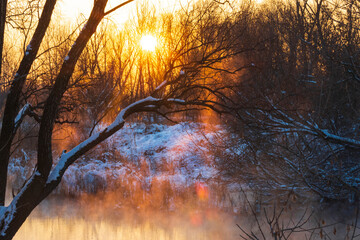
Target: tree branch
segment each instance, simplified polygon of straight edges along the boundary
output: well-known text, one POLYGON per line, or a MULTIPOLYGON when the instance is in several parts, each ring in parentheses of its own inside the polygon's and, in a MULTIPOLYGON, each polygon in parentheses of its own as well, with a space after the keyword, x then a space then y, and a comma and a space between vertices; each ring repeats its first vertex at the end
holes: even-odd
POLYGON ((98 144, 111 136, 123 127, 125 123, 126 118, 135 113, 146 111, 154 106, 158 108, 166 104, 182 104, 186 101, 179 99, 160 99, 149 96, 130 105, 121 111, 117 116, 113 123, 101 131, 93 135, 75 147, 70 151, 62 154, 60 158, 58 163, 49 175, 44 192, 44 196, 48 194, 60 183, 61 179, 65 172, 68 167, 72 164, 81 156, 90 150, 98 144))
POLYGON ((122 7, 134 1, 135 0, 129 0, 125 2, 120 4, 117 6, 104 13, 104 16, 108 15, 122 7))

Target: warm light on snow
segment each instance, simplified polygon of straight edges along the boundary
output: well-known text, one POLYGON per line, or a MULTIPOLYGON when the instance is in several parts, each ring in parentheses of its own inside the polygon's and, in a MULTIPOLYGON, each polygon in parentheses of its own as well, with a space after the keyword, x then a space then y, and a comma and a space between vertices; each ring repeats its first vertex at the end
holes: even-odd
POLYGON ((157 41, 155 37, 151 35, 146 35, 142 37, 140 41, 140 44, 143 50, 150 51, 154 51, 157 44, 157 41))

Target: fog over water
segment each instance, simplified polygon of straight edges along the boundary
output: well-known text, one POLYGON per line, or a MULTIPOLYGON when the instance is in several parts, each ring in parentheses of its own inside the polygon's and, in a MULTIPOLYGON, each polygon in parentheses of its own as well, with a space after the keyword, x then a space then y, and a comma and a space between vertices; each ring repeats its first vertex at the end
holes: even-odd
POLYGON ((72 200, 64 200, 58 201, 54 200, 45 201, 31 216, 17 234, 14 239, 18 240, 25 239, 33 240, 80 239, 132 239, 136 240, 140 239, 159 240, 171 239, 175 240, 190 239, 198 240, 205 239, 215 240, 226 239, 237 239, 236 235, 237 230, 235 226, 234 218, 229 215, 212 210, 197 210, 193 209, 186 212, 150 211, 142 212, 136 210, 126 209, 117 209, 116 206, 112 209, 104 209, 101 200, 90 203, 93 206, 89 206, 85 203, 72 200))
POLYGON ((187 239, 202 240, 242 239, 241 236, 249 239, 246 234, 252 233, 260 239, 264 235, 266 239, 274 239, 271 231, 279 227, 286 230, 282 233, 290 239, 324 239, 325 234, 330 239, 346 239, 346 237, 357 236, 356 205, 336 203, 295 202, 291 200, 284 205, 279 197, 278 202, 271 205, 262 205, 257 201, 248 203, 249 198, 244 198, 243 207, 236 213, 231 213, 217 208, 213 208, 204 204, 200 206, 187 206, 181 209, 171 211, 163 209, 137 209, 124 207, 108 202, 102 195, 94 196, 74 199, 54 197, 42 203, 32 214, 14 238, 16 240, 27 239, 31 240, 84 239, 101 239, 166 240, 183 240, 187 239))
MULTIPOLYGON (((227 183, 225 178, 216 178, 218 170, 214 162, 218 153, 207 144, 214 143, 221 144, 221 139, 225 139, 226 132, 218 126, 195 124, 190 128, 185 123, 172 126, 134 124, 128 125, 113 138, 97 149, 90 155, 81 159, 70 167, 61 184, 52 196, 40 204, 21 228, 14 239, 47 240, 80 239, 132 239, 177 240, 188 239, 205 240, 240 239, 251 239, 246 235, 252 233, 260 239, 271 239, 280 232, 289 239, 322 239, 325 235, 332 239, 342 239, 356 235, 357 224, 355 220, 358 212, 355 204, 348 202, 339 203, 323 202, 306 188, 296 187, 270 187, 259 180, 253 183, 246 181, 235 183, 227 183), (155 142, 162 147, 154 146, 155 142)), ((31 169, 22 168, 24 162, 28 162, 37 157, 23 153, 11 161, 10 176, 14 186, 8 190, 8 203, 12 199, 11 192, 16 190, 26 180, 22 178, 17 179, 11 176, 24 176, 31 173, 31 169)), ((226 151, 232 154, 241 153, 241 147, 226 151)))

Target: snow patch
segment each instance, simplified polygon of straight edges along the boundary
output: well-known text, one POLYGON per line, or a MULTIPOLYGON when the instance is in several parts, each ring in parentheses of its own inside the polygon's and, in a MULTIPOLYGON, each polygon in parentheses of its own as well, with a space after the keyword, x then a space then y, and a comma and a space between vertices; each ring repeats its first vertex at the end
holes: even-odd
POLYGON ((165 81, 163 81, 160 85, 156 87, 155 91, 159 90, 160 89, 165 85, 167 84, 167 83, 166 79, 165 81))
POLYGON ((25 104, 23 108, 22 108, 18 114, 15 119, 15 123, 14 121, 15 126, 18 125, 18 124, 22 118, 23 118, 30 106, 30 104, 26 103, 28 104, 25 104))

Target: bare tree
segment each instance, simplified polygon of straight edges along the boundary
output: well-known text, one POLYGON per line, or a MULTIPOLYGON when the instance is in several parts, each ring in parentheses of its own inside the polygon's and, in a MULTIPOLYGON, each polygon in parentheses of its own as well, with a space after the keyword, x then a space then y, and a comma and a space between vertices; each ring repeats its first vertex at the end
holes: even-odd
MULTIPOLYGON (((23 189, 12 202, 9 207, 1 207, 1 233, 0 235, 2 239, 11 239, 30 213, 43 198, 47 196, 56 185, 54 181, 47 181, 52 166, 51 139, 52 131, 61 99, 67 88, 68 83, 78 58, 90 38, 96 30, 97 26, 104 16, 132 1, 128 1, 121 4, 109 11, 105 12, 107 1, 95 1, 94 6, 87 24, 79 35, 75 43, 64 60, 62 67, 55 82, 55 84, 47 100, 41 120, 39 135, 38 165, 33 175, 23 189)), ((6 187, 7 169, 10 153, 11 144, 17 129, 23 118, 30 109, 30 105, 26 104, 19 113, 20 102, 19 101, 22 90, 31 66, 35 59, 41 43, 49 24, 56 1, 48 0, 44 6, 43 11, 34 34, 12 83, 8 96, 4 112, 2 128, 0 140, 1 152, 1 179, 0 183, 1 191, 1 205, 4 205, 6 187)), ((80 148, 79 151, 84 151, 84 148, 80 148)), ((98 140, 102 139, 106 136, 103 136, 98 140)))
MULTIPOLYGON (((358 117, 359 85, 357 79, 359 69, 359 29, 354 29, 359 16, 356 3, 352 1, 298 1, 284 4, 282 1, 274 2, 274 8, 251 10, 252 14, 247 20, 251 30, 245 34, 251 42, 257 38, 262 40, 259 45, 260 52, 250 52, 246 59, 238 59, 252 66, 238 78, 238 82, 234 84, 233 102, 235 116, 242 122, 238 126, 244 139, 243 143, 248 146, 242 155, 230 161, 240 171, 246 167, 254 169, 254 178, 272 182, 274 186, 288 185, 305 186, 324 199, 346 199, 351 202, 359 198, 359 186, 356 179, 359 175, 358 154, 358 117), (259 16, 268 15, 266 19, 259 16)), ((229 170, 236 172, 234 167, 229 170)))
MULTIPOLYGON (((236 43, 236 37, 232 33, 231 18, 218 19, 213 15, 217 13, 215 1, 200 10, 196 8, 180 22, 184 26, 179 38, 173 40, 170 50, 172 54, 170 62, 166 68, 162 68, 163 73, 156 76, 154 82, 148 82, 148 86, 139 88, 139 93, 133 103, 121 107, 121 111, 117 112, 115 120, 103 130, 93 134, 88 138, 68 152, 64 151, 54 166, 52 147, 52 137, 55 124, 58 119, 65 96, 71 85, 72 77, 80 57, 103 18, 134 0, 129 0, 122 3, 112 9, 105 11, 108 0, 96 0, 89 18, 68 52, 62 61, 60 69, 52 83, 48 96, 44 96, 43 111, 35 112, 31 102, 31 98, 24 98, 30 101, 23 103, 22 96, 30 70, 38 55, 39 49, 50 23, 56 0, 47 0, 44 6, 36 28, 8 92, 6 104, 4 108, 0 144, 0 239, 11 239, 35 207, 53 191, 59 184, 67 168, 81 156, 112 135, 124 126, 126 120, 133 114, 143 112, 155 112, 165 117, 174 112, 180 112, 191 109, 199 109, 208 108, 221 112, 222 88, 209 79, 218 71, 227 71, 221 65, 222 60, 237 54, 231 46, 236 43), (7 171, 13 140, 19 127, 26 116, 34 117, 39 123, 39 127, 37 147, 37 163, 30 178, 26 181, 23 187, 8 206, 4 206, 7 181, 7 171)), ((95 71, 103 78, 104 72, 99 68, 95 71)), ((146 75, 152 75, 151 71, 147 70, 146 75)))

